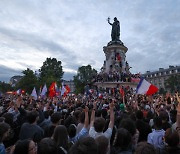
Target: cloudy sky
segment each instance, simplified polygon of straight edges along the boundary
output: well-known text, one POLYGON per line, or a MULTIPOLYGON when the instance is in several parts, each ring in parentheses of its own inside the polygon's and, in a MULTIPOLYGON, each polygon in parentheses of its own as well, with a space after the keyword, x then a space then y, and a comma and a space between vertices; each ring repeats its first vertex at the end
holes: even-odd
POLYGON ((72 77, 80 66, 90 64, 94 68, 99 71, 102 66, 105 59, 103 48, 111 39, 110 35, 111 31, 111 27, 107 22, 107 17, 111 17, 111 21, 116 16, 120 22, 121 30, 120 38, 128 48, 127 60, 132 68, 131 71, 133 73, 157 70, 161 67, 167 68, 170 65, 180 65, 180 0, 0 0, 0 81, 4 81, 8 82, 10 78, 15 75, 22 75, 21 72, 27 68, 34 70, 38 70, 43 64, 47 57, 54 57, 62 62, 64 73, 64 79, 72 79, 72 77))

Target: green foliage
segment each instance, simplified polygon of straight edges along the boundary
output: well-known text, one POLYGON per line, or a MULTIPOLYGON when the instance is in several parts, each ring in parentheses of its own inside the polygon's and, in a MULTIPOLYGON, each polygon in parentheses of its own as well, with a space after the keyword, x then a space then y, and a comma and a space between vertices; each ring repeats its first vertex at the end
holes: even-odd
POLYGON ((173 75, 175 76, 171 76, 166 80, 165 81, 165 88, 169 90, 171 90, 169 91, 173 93, 178 90, 180 91, 180 75, 173 75))
POLYGON ((78 93, 84 93, 84 89, 85 85, 89 84, 90 86, 93 82, 92 81, 95 76, 97 75, 97 71, 90 66, 92 65, 88 65, 86 66, 82 66, 78 68, 78 71, 76 76, 74 76, 74 82, 76 90, 75 92, 78 93))
POLYGON ((51 83, 55 81, 58 83, 60 83, 63 76, 63 72, 64 73, 61 65, 61 61, 57 61, 57 59, 55 58, 47 58, 45 62, 43 62, 43 66, 41 67, 39 71, 40 72, 39 76, 40 74, 39 79, 41 84, 42 84, 46 83, 48 87, 49 86, 50 86, 51 83))
POLYGON ((33 88, 36 87, 37 87, 38 83, 38 80, 35 74, 31 69, 27 68, 27 70, 24 70, 22 73, 24 74, 22 78, 18 83, 15 88, 17 89, 21 89, 26 90, 24 91, 30 94, 31 94, 33 88))
POLYGON ((3 82, 0 81, 0 92, 3 92, 4 93, 8 91, 12 91, 13 89, 11 85, 7 83, 3 82))
POLYGON ((161 94, 165 95, 167 92, 167 90, 166 92, 164 88, 160 88, 159 90, 159 94, 161 94))

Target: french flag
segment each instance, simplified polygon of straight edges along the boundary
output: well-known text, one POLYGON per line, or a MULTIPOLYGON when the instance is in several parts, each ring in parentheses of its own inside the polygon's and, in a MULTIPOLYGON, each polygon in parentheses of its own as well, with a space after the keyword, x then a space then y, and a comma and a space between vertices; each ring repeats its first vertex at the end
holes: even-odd
POLYGON ((89 89, 89 93, 91 94, 95 92, 94 91, 93 89, 89 89))
POLYGON ((18 89, 16 92, 16 94, 20 95, 21 93, 21 89, 18 89))
POLYGON ((31 94, 31 95, 36 101, 38 96, 37 95, 37 94, 35 86, 31 94))
POLYGON ((142 94, 151 95, 157 92, 158 90, 158 88, 147 81, 143 78, 142 77, 137 87, 136 92, 138 94, 142 94))
POLYGON ((103 96, 100 92, 98 95, 99 99, 102 99, 103 97, 103 96))
POLYGON ((41 92, 40 96, 42 97, 46 95, 47 89, 47 88, 46 84, 45 84, 41 92))

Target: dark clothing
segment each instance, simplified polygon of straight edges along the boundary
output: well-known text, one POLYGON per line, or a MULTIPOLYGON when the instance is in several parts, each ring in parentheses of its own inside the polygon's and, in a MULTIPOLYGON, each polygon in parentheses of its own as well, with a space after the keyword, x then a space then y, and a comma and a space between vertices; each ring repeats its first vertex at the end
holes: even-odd
POLYGON ((162 129, 166 131, 168 128, 171 128, 171 125, 167 122, 163 123, 162 124, 162 129))
POLYGON ((3 143, 0 143, 0 154, 6 154, 6 152, 5 147, 3 143))
POLYGON ((45 129, 44 133, 44 137, 52 137, 52 136, 54 132, 54 128, 55 130, 56 126, 51 124, 52 125, 47 126, 45 129))
POLYGON ((115 21, 114 21, 112 25, 112 29, 111 33, 112 41, 118 41, 119 40, 120 32, 120 28, 119 21, 117 20, 115 21))
POLYGON ((145 141, 147 141, 148 134, 152 132, 152 130, 150 126, 142 120, 137 120, 136 123, 136 128, 138 129, 139 133, 139 137, 138 142, 145 141))
POLYGON ((45 120, 38 125, 41 127, 44 131, 45 129, 45 128, 49 126, 51 123, 50 119, 44 119, 45 120))
POLYGON ((162 154, 180 154, 180 147, 167 147, 169 146, 165 147, 165 150, 164 148, 162 152, 160 153, 162 154))
POLYGON ((110 154, 132 154, 133 153, 131 149, 122 150, 121 148, 117 148, 113 147, 114 148, 111 148, 110 154))
POLYGON ((67 154, 67 150, 65 148, 61 147, 59 147, 58 150, 57 154, 67 154))
POLYGON ((44 132, 42 128, 37 125, 34 124, 24 123, 21 128, 20 132, 19 137, 20 140, 27 139, 31 139, 36 142, 38 142, 43 138, 44 132))

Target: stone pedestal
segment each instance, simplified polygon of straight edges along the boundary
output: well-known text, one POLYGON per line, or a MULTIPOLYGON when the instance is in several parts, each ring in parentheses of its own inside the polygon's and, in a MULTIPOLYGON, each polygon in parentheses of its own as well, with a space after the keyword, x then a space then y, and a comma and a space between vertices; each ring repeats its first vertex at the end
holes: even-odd
POLYGON ((134 89, 137 87, 137 83, 129 82, 95 82, 97 83, 93 84, 99 88, 103 88, 104 89, 108 88, 112 88, 123 87, 121 86, 126 87, 127 87, 127 86, 134 89))
POLYGON ((127 47, 122 44, 124 43, 116 43, 118 42, 110 43, 109 41, 108 45, 103 47, 103 50, 105 54, 106 60, 104 61, 103 72, 105 72, 109 74, 109 73, 114 72, 123 73, 121 72, 125 73, 128 73, 126 67, 128 67, 126 61, 126 53, 128 49, 127 47))
MULTIPOLYGON (((122 41, 118 40, 120 41, 111 41, 107 44, 108 45, 103 47, 103 50, 105 54, 106 60, 105 58, 104 64, 101 70, 100 74, 107 74, 105 75, 118 74, 120 77, 122 73, 123 74, 129 75, 130 73, 129 69, 129 65, 126 60, 126 53, 128 50, 128 48, 124 45, 122 41)), ((107 80, 103 81, 99 81, 94 84, 96 86, 99 88, 105 88, 103 89, 110 88, 116 88, 122 86, 126 87, 128 86, 131 88, 135 88, 137 85, 137 83, 128 82, 127 80, 125 81, 120 80, 116 81, 110 81, 107 80)))

